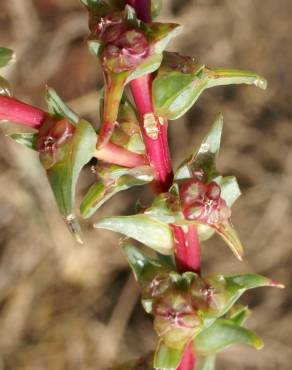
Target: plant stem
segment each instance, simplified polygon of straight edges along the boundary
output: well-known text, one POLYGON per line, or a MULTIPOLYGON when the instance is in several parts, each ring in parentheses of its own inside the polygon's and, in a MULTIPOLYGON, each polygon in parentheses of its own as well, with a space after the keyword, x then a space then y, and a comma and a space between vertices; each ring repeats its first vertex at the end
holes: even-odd
MULTIPOLYGON (((173 177, 173 173, 167 135, 167 130, 168 122, 164 118, 163 121, 155 115, 152 100, 152 75, 146 75, 131 82, 131 89, 136 105, 141 117, 142 131, 149 161, 151 166, 155 169, 157 185, 156 188, 158 191, 167 191, 172 183, 173 177), (149 117, 152 130, 149 132, 154 132, 153 138, 147 131, 147 120, 149 117)), ((187 271, 191 271, 200 273, 201 267, 201 258, 200 245, 197 231, 195 226, 190 226, 185 231, 183 227, 172 225, 175 243, 175 255, 178 269, 181 273, 187 271)), ((151 0, 126 0, 126 2, 134 7, 140 19, 145 22, 151 21, 151 0)), ((192 370, 195 368, 196 358, 191 341, 186 349, 181 362, 177 370, 192 370)))
POLYGON ((172 225, 173 230, 175 238, 175 252, 176 260, 178 271, 182 273, 188 271, 192 271, 200 274, 201 266, 201 255, 200 246, 197 229, 194 225, 183 227, 175 225, 172 225))
POLYGON ((152 100, 152 75, 146 75, 131 82, 131 90, 138 110, 141 117, 142 132, 145 144, 150 165, 154 168, 156 175, 156 190, 159 192, 167 191, 172 183, 173 175, 167 136, 167 128, 168 124, 166 120, 156 116, 154 112, 152 100))
POLYGON ((131 168, 132 167, 136 167, 146 165, 150 165, 146 156, 129 151, 118 145, 109 142, 104 146, 100 149, 96 149, 95 157, 100 160, 114 164, 131 168))
POLYGON ((30 105, 24 103, 13 98, 5 96, 0 96, 0 120, 5 120, 10 121, 30 127, 36 129, 38 129, 46 119, 49 115, 47 113, 37 108, 30 105))
POLYGON ((193 347, 192 342, 191 342, 186 349, 184 353, 183 358, 177 370, 192 370, 195 368, 196 364, 196 358, 193 347))

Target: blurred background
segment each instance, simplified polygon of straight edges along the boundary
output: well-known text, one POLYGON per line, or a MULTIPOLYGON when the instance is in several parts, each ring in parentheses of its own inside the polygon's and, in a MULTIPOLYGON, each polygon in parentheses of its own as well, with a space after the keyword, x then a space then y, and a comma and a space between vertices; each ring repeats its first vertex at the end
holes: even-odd
MULTIPOLYGON (((257 71, 268 79, 270 88, 265 92, 248 86, 235 86, 208 90, 184 118, 171 123, 170 136, 173 158, 175 166, 192 151, 209 128, 218 112, 224 112, 225 124, 219 168, 224 174, 235 174, 244 193, 233 209, 233 219, 246 250, 246 260, 242 263, 237 262, 221 240, 215 237, 203 245, 205 273, 238 273, 257 272, 274 278, 286 284, 285 291, 269 288, 253 291, 244 297, 243 302, 250 305, 255 312, 249 321, 249 327, 257 331, 265 340, 265 348, 260 352, 244 347, 234 347, 218 357, 218 370, 290 370, 292 361, 292 290, 290 282, 292 277, 292 107, 292 2, 288 0, 164 0, 164 9, 160 18, 185 25, 183 33, 171 43, 169 49, 198 57, 199 61, 211 67, 233 67, 257 71)), ((103 370, 117 362, 137 357, 154 348, 155 340, 151 319, 143 311, 139 302, 139 294, 118 244, 119 237, 113 233, 94 230, 92 226, 93 220, 83 223, 86 245, 76 246, 58 214, 52 195, 36 154, 10 141, 5 135, 11 128, 2 124, 0 141, 0 370, 103 370)), ((20 99, 44 108, 44 88, 46 83, 55 88, 66 102, 75 110, 98 126, 98 90, 102 84, 101 74, 95 59, 89 53, 85 42, 87 35, 87 14, 77 0, 0 0, 0 45, 13 48, 16 52, 16 62, 3 71, 13 84, 15 95, 20 99)), ((94 219, 107 215, 133 213, 135 199, 150 200, 152 196, 141 188, 117 196, 104 206, 94 219)), ((79 200, 94 179, 88 166, 79 183, 79 200)))

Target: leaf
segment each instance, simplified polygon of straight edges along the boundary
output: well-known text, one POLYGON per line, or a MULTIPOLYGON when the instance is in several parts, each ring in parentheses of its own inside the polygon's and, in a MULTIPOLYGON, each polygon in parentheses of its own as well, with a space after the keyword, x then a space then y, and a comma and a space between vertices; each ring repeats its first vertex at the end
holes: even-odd
POLYGON ((230 248, 231 250, 234 254, 241 262, 242 258, 243 260, 244 250, 238 235, 235 229, 230 220, 228 220, 228 221, 221 224, 213 227, 218 234, 220 235, 230 248))
POLYGON ((78 125, 79 119, 78 115, 65 104, 55 90, 47 86, 45 99, 46 99, 49 109, 49 113, 59 119, 66 118, 71 122, 78 125))
POLYGON ((197 353, 201 355, 211 355, 215 353, 220 352, 232 345, 237 344, 244 344, 249 345, 259 350, 263 347, 263 343, 261 338, 257 336, 254 332, 246 329, 238 325, 230 320, 218 319, 215 323, 205 330, 203 331, 196 337, 195 346, 197 353))
POLYGON ((9 83, 6 79, 1 76, 0 77, 0 95, 12 96, 11 87, 9 83))
POLYGON ((123 245, 123 249, 126 255, 127 260, 131 267, 133 271, 135 278, 138 283, 149 281, 151 281, 155 275, 167 267, 157 260, 151 258, 144 253, 136 247, 130 244, 123 245))
POLYGON ((206 279, 207 284, 213 289, 213 293, 209 301, 211 313, 210 312, 211 317, 220 317, 226 314, 234 305, 243 294, 248 290, 260 287, 267 287, 265 286, 282 288, 282 285, 268 278, 258 275, 250 274, 241 275, 227 276, 220 275, 206 279))
POLYGON ((128 237, 133 238, 160 253, 166 255, 172 254, 173 250, 173 239, 171 229, 168 225, 145 215, 135 215, 131 216, 124 216, 108 217, 98 222, 93 226, 96 228, 101 228, 121 233, 128 237))
POLYGON ((218 155, 220 147, 221 138, 223 126, 223 118, 222 114, 219 114, 216 119, 210 131, 204 139, 199 148, 199 149, 184 162, 180 165, 175 175, 175 180, 178 180, 188 178, 193 178, 196 171, 199 172, 203 170, 204 182, 209 182, 218 176, 216 168, 216 162, 218 155))
POLYGON ((37 134, 35 133, 15 133, 8 135, 11 139, 18 143, 23 145, 29 148, 30 149, 36 150, 37 134))
POLYGON ((187 112, 194 104, 205 89, 216 86, 234 84, 252 84, 265 90, 267 84, 266 80, 260 76, 252 72, 230 69, 209 69, 195 62, 193 58, 181 56, 177 53, 165 52, 162 65, 153 83, 153 96, 156 113, 162 117, 166 117, 171 120, 177 119, 187 112))
POLYGON ((221 188, 221 196, 225 201, 228 207, 231 208, 235 201, 240 197, 241 193, 237 180, 234 176, 223 177, 219 177, 214 179, 221 188))
POLYGON ((65 144, 63 150, 63 158, 47 170, 47 175, 53 191, 60 212, 64 218, 70 230, 76 237, 77 241, 81 242, 80 230, 74 211, 76 187, 79 175, 84 165, 89 162, 94 155, 96 148, 96 134, 93 128, 88 122, 81 120, 77 126, 72 140, 65 144))
POLYGON ((14 53, 11 49, 3 47, 0 47, 0 68, 4 67, 9 64, 9 63, 13 61, 14 57, 14 53))
POLYGON ((196 370, 215 370, 215 356, 207 356, 209 357, 201 358, 199 360, 198 369, 196 370))
POLYGON ((152 169, 148 166, 144 166, 131 169, 115 166, 111 166, 108 170, 106 174, 106 178, 105 182, 101 177, 98 182, 91 187, 85 196, 81 204, 80 209, 81 213, 84 218, 88 218, 92 216, 102 205, 112 197, 119 192, 124 191, 135 186, 141 186, 146 184, 152 181, 154 177, 152 169), (114 172, 118 172, 118 169, 120 169, 120 173, 114 175, 114 172), (109 178, 113 178, 111 182, 109 182, 109 178))
POLYGON ((163 342, 164 341, 160 341, 156 349, 154 360, 154 367, 155 369, 166 370, 173 370, 177 369, 181 361, 182 356, 184 351, 184 348, 178 349, 174 349, 166 346, 163 342))
POLYGON ((251 310, 246 306, 244 306, 238 305, 238 307, 236 306, 233 307, 229 313, 229 319, 235 323, 236 324, 242 326, 245 322, 247 318, 251 315, 251 310))

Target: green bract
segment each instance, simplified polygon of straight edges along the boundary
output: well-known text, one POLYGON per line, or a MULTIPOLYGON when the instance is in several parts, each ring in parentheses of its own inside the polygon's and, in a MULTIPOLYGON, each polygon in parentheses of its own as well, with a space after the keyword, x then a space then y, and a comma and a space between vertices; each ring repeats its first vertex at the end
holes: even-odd
POLYGON ((182 56, 176 53, 165 52, 162 65, 153 83, 153 95, 156 113, 171 120, 177 119, 187 112, 197 100, 204 90, 216 86, 235 84, 250 84, 265 89, 267 85, 266 79, 252 72, 232 69, 211 69, 207 68, 203 65, 198 64, 193 58, 182 56))
POLYGON ((142 301, 145 311, 154 315, 154 325, 160 339, 156 351, 154 362, 154 368, 177 369, 186 345, 195 338, 195 352, 200 358, 200 363, 203 369, 215 362, 215 354, 231 345, 240 343, 250 345, 258 349, 262 347, 262 340, 254 333, 243 327, 245 321, 250 312, 247 307, 237 306, 235 304, 243 293, 250 289, 266 286, 282 286, 262 276, 254 274, 226 276, 220 275, 203 279, 195 273, 187 272, 180 274, 173 270, 172 266, 161 261, 150 257, 130 244, 125 244, 124 250, 135 277, 142 291, 142 301))
MULTIPOLYGON (((0 68, 7 66, 13 59, 14 57, 14 52, 10 49, 4 47, 0 47, 0 68)), ((10 96, 11 94, 11 88, 9 83, 7 80, 0 76, 0 95, 6 95, 10 96)))
POLYGON ((97 174, 99 178, 98 182, 91 187, 85 196, 81 204, 80 208, 82 216, 86 218, 91 217, 99 208, 103 204, 118 192, 123 191, 135 186, 145 185, 153 180, 153 170, 148 166, 137 167, 132 169, 113 165, 108 168, 97 168, 97 174))

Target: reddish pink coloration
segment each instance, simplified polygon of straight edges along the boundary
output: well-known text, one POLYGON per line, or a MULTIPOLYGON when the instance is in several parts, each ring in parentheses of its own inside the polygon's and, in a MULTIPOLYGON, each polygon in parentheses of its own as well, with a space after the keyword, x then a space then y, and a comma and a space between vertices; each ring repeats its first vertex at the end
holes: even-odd
POLYGON ((151 75, 146 75, 131 82, 131 89, 136 105, 141 117, 143 138, 145 143, 150 164, 156 170, 157 190, 162 191, 168 191, 172 181, 173 176, 169 150, 167 136, 167 123, 165 119, 162 124, 158 117, 154 115, 158 132, 157 137, 154 139, 149 136, 145 130, 143 118, 146 114, 152 114, 154 110, 152 100, 152 79, 151 75))
MULTIPOLYGON (((163 125, 158 125, 159 129, 158 136, 156 140, 149 138, 143 129, 143 135, 150 164, 155 168, 157 175, 157 190, 163 191, 164 188, 167 191, 172 182, 173 176, 172 168, 169 149, 167 135, 167 121, 165 120, 163 125)), ((174 225, 174 238, 178 240, 175 253, 178 266, 182 269, 190 270, 195 272, 199 272, 201 267, 201 259, 200 246, 195 226, 190 227, 187 238, 181 235, 182 229, 174 225), (188 249, 186 248, 186 241, 188 242, 188 249), (194 269, 191 268, 193 265, 194 269)), ((148 113, 153 113, 152 94, 152 78, 149 74, 131 82, 131 89, 136 105, 141 116, 148 113)), ((151 0, 126 0, 126 3, 134 7, 138 16, 143 22, 151 22, 151 0)), ((185 351, 180 365, 178 370, 193 370, 196 365, 196 359, 191 342, 185 351)))
POLYGON ((220 185, 213 181, 206 185, 195 179, 185 181, 180 188, 180 195, 183 207, 183 212, 186 219, 191 220, 196 220, 211 225, 219 225, 229 220, 231 216, 231 212, 224 199, 220 197, 221 193, 220 185))
POLYGON ((46 119, 49 115, 47 113, 39 109, 32 106, 19 101, 13 98, 8 97, 4 96, 0 96, 0 120, 8 120, 20 124, 33 128, 38 129, 46 119))
POLYGON ((74 134, 75 130, 75 126, 66 119, 58 120, 60 121, 55 121, 54 119, 50 119, 40 128, 39 133, 37 145, 37 150, 40 152, 44 152, 48 153, 53 154, 56 149, 64 144, 71 139, 74 134))
POLYGON ((102 62, 105 69, 110 72, 115 73, 119 73, 132 70, 136 68, 140 64, 142 60, 148 56, 149 52, 149 47, 148 42, 143 32, 137 29, 130 29, 132 30, 127 30, 120 34, 116 33, 119 37, 111 43, 109 43, 106 45, 102 54, 102 62))
POLYGON ((195 354, 193 348, 192 342, 191 342, 186 349, 184 353, 184 355, 180 364, 177 370, 194 370, 196 365, 196 359, 195 354))
POLYGON ((126 0, 125 2, 133 7, 135 10, 139 19, 140 19, 144 22, 151 22, 151 1, 147 0, 126 0))
POLYGON ((201 256, 200 245, 197 231, 194 225, 187 227, 185 231, 182 227, 176 225, 172 225, 173 231, 174 231, 175 251, 176 260, 178 271, 182 273, 186 271, 192 271, 200 274, 201 266, 201 256))
POLYGON ((100 149, 97 149, 95 156, 97 159, 114 164, 123 166, 131 168, 146 165, 150 165, 146 157, 146 156, 131 152, 127 150, 122 147, 109 142, 105 146, 100 149))

